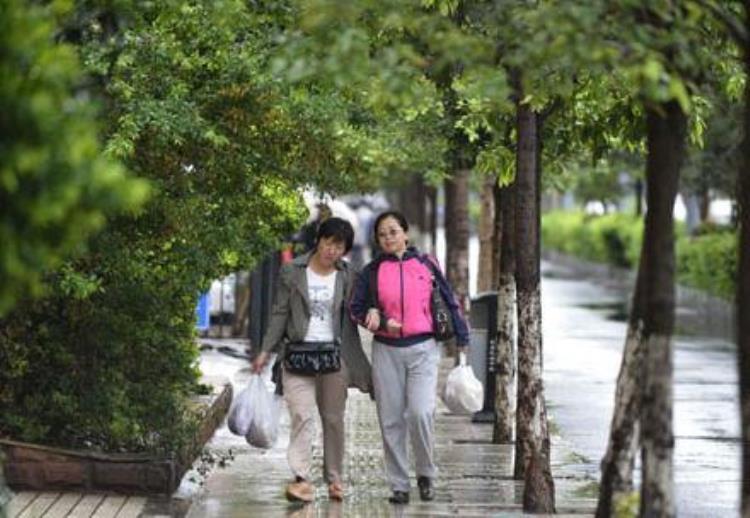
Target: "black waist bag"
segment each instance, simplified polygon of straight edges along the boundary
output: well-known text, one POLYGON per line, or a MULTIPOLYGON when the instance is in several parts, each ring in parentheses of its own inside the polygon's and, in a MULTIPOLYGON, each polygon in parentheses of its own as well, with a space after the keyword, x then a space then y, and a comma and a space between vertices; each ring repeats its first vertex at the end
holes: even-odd
POLYGON ((284 366, 287 371, 298 375, 311 376, 336 372, 340 370, 341 366, 340 347, 338 341, 330 342, 291 342, 286 345, 286 351, 284 361, 284 366))

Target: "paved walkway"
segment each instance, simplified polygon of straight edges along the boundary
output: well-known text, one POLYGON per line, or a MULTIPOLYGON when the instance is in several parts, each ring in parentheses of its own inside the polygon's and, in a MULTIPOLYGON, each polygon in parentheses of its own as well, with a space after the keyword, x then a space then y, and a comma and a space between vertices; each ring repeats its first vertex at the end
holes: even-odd
MULTIPOLYGON (((555 479, 557 508, 560 513, 593 514, 599 474, 599 462, 605 450, 612 411, 613 397, 627 325, 621 317, 633 283, 605 272, 599 277, 582 276, 561 266, 546 264, 543 289, 545 387, 552 432, 553 475, 555 479)), ((403 516, 519 516, 522 486, 510 478, 512 467, 512 446, 490 444, 490 426, 472 423, 465 417, 449 415, 441 403, 437 412, 437 460, 441 471, 436 502, 421 504, 414 490, 412 504, 399 510, 386 502, 389 491, 383 479, 381 445, 373 406, 367 397, 352 392, 348 410, 350 495, 339 507, 328 503, 321 482, 319 499, 298 516, 389 516, 396 514, 403 516)), ((741 448, 735 348, 733 343, 712 336, 687 334, 681 327, 675 337, 675 481, 678 515, 693 518, 736 516, 738 512, 741 448)), ((269 517, 292 514, 295 510, 284 501, 282 489, 288 478, 284 439, 270 452, 259 452, 222 429, 210 444, 219 451, 234 448, 237 460, 227 468, 211 473, 190 513, 191 518, 206 516, 246 516, 264 513, 269 517)), ((677 309, 678 322, 697 319, 704 310, 699 306, 680 305, 677 309)), ((231 365, 225 360, 216 374, 236 372, 234 382, 245 382, 244 361, 231 365)), ((204 353, 205 367, 216 364, 204 353)), ((442 376, 450 366, 450 360, 444 360, 442 376)))
MULTIPOLYGON (((97 505, 92 513, 71 516, 120 516, 142 503, 141 516, 182 516, 188 512, 190 517, 274 516, 520 516, 521 485, 511 479, 513 446, 490 444, 491 426, 471 423, 467 417, 450 415, 441 403, 437 417, 437 460, 442 472, 437 483, 437 500, 428 504, 420 502, 414 490, 412 504, 399 508, 386 503, 389 491, 383 477, 382 450, 373 403, 354 390, 348 402, 346 476, 349 486, 344 504, 329 503, 320 479, 316 503, 303 507, 287 504, 282 490, 289 477, 285 454, 288 437, 288 417, 284 414, 279 442, 269 451, 255 449, 229 433, 225 426, 219 429, 208 446, 210 453, 184 479, 180 490, 172 500, 153 498, 143 500, 115 496, 43 493, 39 494, 19 493, 13 501, 14 514, 26 517, 66 515, 60 509, 72 504, 89 506, 93 499, 97 505), (205 469, 231 453, 227 466, 205 469)), ((588 281, 557 271, 543 280, 545 351, 545 387, 551 421, 553 464, 558 512, 578 515, 594 513, 599 460, 605 448, 616 378, 625 334, 625 323, 610 315, 626 301, 630 283, 623 284, 607 277, 588 281)), ((735 348, 723 339, 676 336, 675 369, 676 490, 680 517, 737 516, 740 475, 740 450, 735 348)), ((205 340, 200 365, 205 374, 229 376, 237 389, 250 377, 242 341, 205 340)), ((443 360, 442 377, 450 366, 450 359, 443 360)), ((319 467, 322 454, 318 445, 315 455, 319 467)), ((690 309, 678 306, 678 315, 690 309)))
MULTIPOLYGON (((513 446, 491 444, 491 425, 473 424, 468 416, 454 416, 439 402, 436 426, 436 452, 440 475, 436 483, 437 497, 433 502, 422 503, 415 488, 412 492, 412 502, 406 506, 393 506, 386 501, 390 491, 384 478, 382 445, 374 405, 366 395, 351 389, 346 414, 347 451, 344 472, 348 492, 343 503, 330 502, 327 497, 325 484, 320 476, 315 480, 316 498, 315 503, 305 506, 287 503, 282 490, 291 476, 285 459, 288 440, 288 416, 284 412, 279 442, 268 451, 247 446, 243 438, 232 436, 224 425, 208 445, 218 455, 232 453, 234 458, 227 467, 213 469, 196 495, 188 514, 188 518, 264 516, 268 518, 280 516, 376 517, 403 516, 521 516, 522 484, 512 479, 513 446)), ((560 436, 553 437, 553 472, 556 478, 557 509, 560 514, 591 515, 596 504, 589 491, 593 478, 570 465, 571 449, 560 436)), ((250 375, 242 359, 236 359, 235 383, 241 386, 250 375)), ((314 452, 315 473, 321 474, 322 452, 319 436, 314 452)), ((444 358, 441 364, 441 382, 451 365, 452 359, 444 358)), ((205 369, 215 365, 208 350, 204 355, 205 369)), ((224 369, 230 361, 225 358, 221 362, 224 369)))
MULTIPOLYGON (((579 271, 556 264, 545 264, 543 283, 544 371, 546 395, 553 425, 565 439, 575 445, 576 463, 567 466, 598 478, 600 461, 605 451, 613 408, 616 379, 621 361, 627 326, 625 312, 632 286, 631 278, 621 278, 622 272, 604 268, 599 273, 588 267, 582 279, 579 271)), ((674 338, 674 478, 677 515, 683 518, 722 518, 739 515, 742 449, 735 344, 712 335, 708 329, 695 335, 693 321, 701 322, 705 313, 712 312, 708 302, 698 303, 678 302, 676 332, 674 338)))
POLYGON ((141 516, 146 506, 147 499, 143 497, 130 497, 117 495, 89 494, 66 492, 33 492, 29 491, 16 494, 9 504, 8 514, 10 518, 53 518, 60 517, 83 518, 136 518, 141 516))
MULTIPOLYGON (((436 452, 440 475, 436 483, 437 497, 433 502, 424 503, 419 500, 416 489, 412 491, 412 502, 407 506, 394 506, 386 502, 390 492, 384 477, 382 445, 374 404, 367 396, 352 389, 348 399, 346 417, 347 451, 344 470, 347 491, 344 503, 329 502, 322 478, 315 480, 317 491, 315 503, 305 506, 287 503, 282 491, 290 476, 286 460, 289 423, 288 414, 284 408, 278 442, 271 450, 261 450, 247 445, 243 438, 232 435, 224 424, 207 445, 208 456, 196 462, 173 499, 114 495, 48 492, 21 492, 15 495, 10 505, 9 517, 28 518, 77 517, 120 518, 182 516, 187 512, 189 518, 213 517, 220 518, 259 516, 331 517, 450 516, 521 516, 522 483, 512 480, 513 446, 491 444, 491 425, 471 423, 470 417, 451 415, 440 401, 436 421, 436 452), (229 459, 224 467, 216 466, 221 459, 229 459)), ((591 488, 594 479, 589 471, 580 470, 571 447, 560 435, 553 435, 553 472, 555 476, 558 514, 590 515, 595 505, 591 488)), ((238 391, 251 375, 244 355, 246 342, 237 340, 207 340, 203 341, 201 368, 206 375, 228 375, 238 391)), ((319 435, 314 451, 315 473, 322 472, 322 449, 319 435)), ((452 364, 452 358, 442 358, 440 385, 452 364)))

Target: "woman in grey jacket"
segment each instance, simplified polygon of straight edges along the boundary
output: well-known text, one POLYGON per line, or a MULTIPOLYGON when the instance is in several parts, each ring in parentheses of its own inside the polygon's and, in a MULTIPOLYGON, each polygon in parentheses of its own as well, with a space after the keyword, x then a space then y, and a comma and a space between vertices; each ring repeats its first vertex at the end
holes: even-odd
POLYGON ((318 229, 315 249, 283 266, 280 272, 269 327, 263 339, 262 350, 252 363, 253 372, 260 372, 267 363, 272 352, 276 352, 282 367, 282 385, 291 420, 290 442, 287 457, 295 480, 286 486, 287 499, 308 502, 314 499, 314 489, 310 481, 312 446, 315 435, 315 414, 316 406, 322 422, 324 447, 324 474, 328 487, 329 499, 343 500, 344 488, 341 480, 344 448, 344 413, 348 386, 354 386, 365 392, 372 393, 370 365, 363 351, 356 325, 351 321, 345 305, 350 297, 356 274, 350 264, 342 259, 352 246, 354 232, 350 223, 340 218, 333 217, 324 221, 318 229), (311 374, 290 371, 289 356, 301 343, 302 349, 319 344, 332 344, 340 350, 340 368, 334 372, 311 374))

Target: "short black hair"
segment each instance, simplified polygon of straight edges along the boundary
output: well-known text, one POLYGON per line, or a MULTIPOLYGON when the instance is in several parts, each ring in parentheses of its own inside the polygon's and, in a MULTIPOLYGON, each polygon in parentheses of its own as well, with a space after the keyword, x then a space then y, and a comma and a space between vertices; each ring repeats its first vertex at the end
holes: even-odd
POLYGON ((373 238, 375 243, 379 242, 378 241, 377 236, 379 226, 382 221, 387 218, 391 217, 395 219, 404 232, 407 232, 409 228, 409 225, 405 217, 401 212, 394 210, 390 210, 382 213, 378 215, 374 223, 373 230, 373 238))
POLYGON ((345 253, 349 252, 353 245, 354 231, 350 222, 342 218, 336 217, 329 217, 319 225, 316 237, 316 248, 319 241, 325 238, 332 238, 336 242, 344 242, 346 250, 345 253))

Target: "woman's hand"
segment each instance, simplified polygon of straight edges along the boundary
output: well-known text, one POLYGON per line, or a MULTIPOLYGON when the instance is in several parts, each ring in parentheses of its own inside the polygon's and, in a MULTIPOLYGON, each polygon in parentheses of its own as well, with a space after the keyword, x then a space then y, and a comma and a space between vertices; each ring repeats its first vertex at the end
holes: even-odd
POLYGON ((380 325, 380 315, 377 309, 374 308, 369 310, 365 318, 364 322, 365 326, 369 331, 374 332, 379 329, 380 325))
POLYGON ((269 358, 269 353, 264 351, 259 353, 251 363, 251 371, 257 374, 261 373, 264 368, 268 362, 269 358))
POLYGON ((386 325, 388 332, 392 334, 396 334, 400 332, 403 326, 403 325, 391 317, 389 320, 388 318, 386 325))

